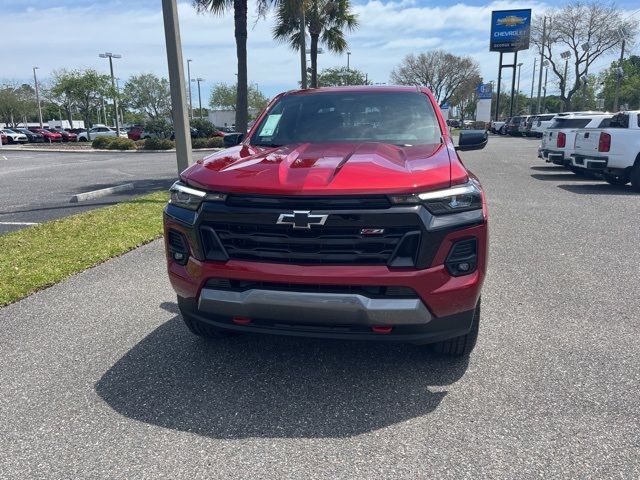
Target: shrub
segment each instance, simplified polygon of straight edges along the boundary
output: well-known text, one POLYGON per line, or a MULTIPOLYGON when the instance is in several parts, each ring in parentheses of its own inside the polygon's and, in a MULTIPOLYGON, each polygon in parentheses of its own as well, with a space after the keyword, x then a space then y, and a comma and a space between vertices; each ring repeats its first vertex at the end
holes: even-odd
POLYGON ((117 139, 115 138, 117 137, 101 136, 96 138, 92 141, 92 148, 97 149, 108 149, 111 142, 117 139))
POLYGON ((191 127, 197 129, 199 137, 208 137, 214 134, 216 130, 214 124, 209 121, 205 119, 191 119, 191 127))
POLYGON ((144 130, 155 135, 160 138, 166 138, 170 136, 172 131, 172 127, 165 119, 161 118, 157 118, 149 121, 145 123, 144 130))
POLYGON ((200 138, 192 139, 192 146, 194 149, 203 148, 220 148, 224 146, 222 137, 213 137, 211 138, 200 138))
POLYGON ((146 139, 144 144, 143 149, 148 150, 167 150, 175 148, 174 142, 168 139, 156 138, 149 138, 151 139, 146 139))
POLYGON ((121 138, 113 137, 112 141, 108 144, 107 148, 110 150, 136 150, 136 145, 134 141, 128 138, 121 138))

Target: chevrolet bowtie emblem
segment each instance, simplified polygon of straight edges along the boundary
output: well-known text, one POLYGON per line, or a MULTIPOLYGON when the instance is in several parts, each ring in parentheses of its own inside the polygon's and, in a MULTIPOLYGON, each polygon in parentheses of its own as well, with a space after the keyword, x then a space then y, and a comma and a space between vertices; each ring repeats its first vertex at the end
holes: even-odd
POLYGON ((312 225, 322 226, 326 221, 329 215, 314 215, 309 211, 295 211, 291 214, 282 213, 277 220, 277 224, 291 225, 295 229, 310 229, 312 225))

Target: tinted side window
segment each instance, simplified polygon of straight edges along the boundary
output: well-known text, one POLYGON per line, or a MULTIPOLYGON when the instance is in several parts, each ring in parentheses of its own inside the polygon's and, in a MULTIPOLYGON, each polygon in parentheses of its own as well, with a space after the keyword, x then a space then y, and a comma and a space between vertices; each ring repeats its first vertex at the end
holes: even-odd
POLYGON ((579 118, 571 119, 563 118, 559 118, 554 120, 549 129, 561 129, 578 128, 582 128, 586 127, 591 120, 590 118, 579 118))
POLYGON ((606 118, 601 121, 597 128, 606 128, 610 127, 612 120, 613 119, 606 118))
POLYGON ((628 128, 629 126, 629 118, 628 114, 617 114, 612 117, 610 121, 610 127, 613 128, 628 128))

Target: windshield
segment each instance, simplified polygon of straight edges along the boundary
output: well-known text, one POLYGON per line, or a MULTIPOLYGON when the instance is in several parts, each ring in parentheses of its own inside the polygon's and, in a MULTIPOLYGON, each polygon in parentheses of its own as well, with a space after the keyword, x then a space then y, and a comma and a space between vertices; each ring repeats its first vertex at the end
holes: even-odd
POLYGON ((277 146, 295 143, 354 143, 377 142, 406 146, 420 144, 441 143, 441 132, 436 115, 427 96, 417 92, 330 92, 326 93, 300 94, 284 96, 270 109, 256 129, 251 141, 254 145, 277 146))

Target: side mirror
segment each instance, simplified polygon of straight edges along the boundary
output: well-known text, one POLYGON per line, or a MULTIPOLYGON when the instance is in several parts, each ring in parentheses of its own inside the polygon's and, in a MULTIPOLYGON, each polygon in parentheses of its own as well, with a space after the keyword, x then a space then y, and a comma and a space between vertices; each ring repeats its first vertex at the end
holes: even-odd
POLYGON ((226 134, 223 138, 223 143, 225 148, 227 148, 235 146, 240 144, 244 138, 244 134, 242 133, 228 133, 230 134, 226 134))
POLYGON ((456 150, 462 151, 466 151, 483 149, 486 145, 488 141, 488 136, 486 131, 482 130, 462 130, 460 132, 458 146, 456 146, 456 150))

